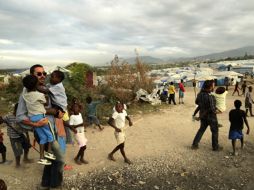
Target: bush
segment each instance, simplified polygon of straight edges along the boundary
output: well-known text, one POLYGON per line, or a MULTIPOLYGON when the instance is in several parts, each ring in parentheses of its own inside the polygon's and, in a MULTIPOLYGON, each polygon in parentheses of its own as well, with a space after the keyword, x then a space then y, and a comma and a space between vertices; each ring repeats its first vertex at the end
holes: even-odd
POLYGON ((125 61, 120 61, 117 56, 112 60, 111 65, 106 76, 107 86, 106 88, 110 89, 110 91, 106 91, 112 93, 106 95, 117 99, 121 101, 126 102, 132 101, 135 97, 135 93, 136 93, 140 87, 149 92, 151 92, 153 88, 152 81, 147 75, 148 70, 150 69, 146 65, 142 63, 138 55, 137 55, 136 59, 136 63, 133 67, 125 61))

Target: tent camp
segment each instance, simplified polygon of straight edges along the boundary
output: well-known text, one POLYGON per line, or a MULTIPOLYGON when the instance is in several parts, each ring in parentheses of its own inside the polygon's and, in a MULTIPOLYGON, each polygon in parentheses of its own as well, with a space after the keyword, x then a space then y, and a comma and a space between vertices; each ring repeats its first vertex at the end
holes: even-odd
POLYGON ((227 76, 229 79, 233 79, 233 83, 230 85, 235 85, 236 81, 240 82, 242 77, 243 77, 243 74, 238 73, 233 71, 221 71, 223 72, 218 72, 214 73, 214 76, 218 77, 217 78, 217 86, 222 86, 226 83, 224 81, 227 76))

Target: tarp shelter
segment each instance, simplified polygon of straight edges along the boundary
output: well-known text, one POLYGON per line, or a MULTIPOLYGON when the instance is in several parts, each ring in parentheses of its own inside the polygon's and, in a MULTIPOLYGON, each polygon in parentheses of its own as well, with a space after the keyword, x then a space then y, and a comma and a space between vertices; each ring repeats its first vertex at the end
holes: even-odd
POLYGON ((236 81, 240 82, 241 81, 240 77, 243 77, 243 74, 238 73, 233 71, 221 71, 223 72, 218 72, 214 73, 214 76, 218 77, 217 78, 217 84, 215 85, 220 86, 224 86, 225 82, 225 77, 228 77, 231 81, 231 79, 235 79, 232 81, 234 82, 230 84, 233 85, 237 82, 236 81))

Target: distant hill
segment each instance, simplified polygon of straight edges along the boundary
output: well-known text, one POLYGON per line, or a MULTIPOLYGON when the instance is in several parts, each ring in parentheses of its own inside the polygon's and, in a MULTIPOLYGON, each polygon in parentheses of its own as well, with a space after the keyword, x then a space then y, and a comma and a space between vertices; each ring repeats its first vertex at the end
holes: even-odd
MULTIPOLYGON (((140 58, 142 62, 142 63, 149 64, 161 64, 166 62, 166 61, 162 59, 149 56, 140 56, 140 58)), ((136 57, 133 57, 129 58, 125 58, 124 60, 128 62, 130 64, 135 64, 136 62, 136 57)))
POLYGON ((229 57, 233 58, 238 57, 242 57, 247 53, 249 55, 254 55, 254 46, 248 46, 240 48, 225 51, 216 53, 214 53, 206 55, 194 57, 180 58, 169 59, 168 61, 188 61, 195 60, 200 61, 209 60, 213 60, 224 59, 229 57))
POLYGON ((210 54, 202 56, 196 57, 196 59, 223 59, 229 57, 242 57, 247 53, 249 55, 254 55, 254 46, 248 46, 244 47, 236 49, 225 51, 223 52, 210 54))

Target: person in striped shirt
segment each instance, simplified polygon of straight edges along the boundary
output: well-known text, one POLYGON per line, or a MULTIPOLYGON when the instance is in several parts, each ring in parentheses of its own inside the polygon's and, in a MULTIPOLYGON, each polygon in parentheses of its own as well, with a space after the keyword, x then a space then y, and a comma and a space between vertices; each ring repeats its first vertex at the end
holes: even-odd
MULTIPOLYGON (((9 136, 13 152, 15 156, 16 164, 16 166, 17 168, 21 166, 20 163, 21 157, 24 151, 24 157, 23 161, 26 163, 30 163, 32 160, 31 161, 28 157, 29 150, 31 146, 29 142, 29 141, 26 140, 30 138, 27 135, 27 137, 23 134, 23 130, 17 125, 16 118, 16 112, 18 104, 15 104, 13 114, 4 116, 5 117, 0 117, 0 124, 5 123, 7 126, 7 135, 9 136)), ((28 134, 29 133, 25 134, 28 135, 28 134)))

